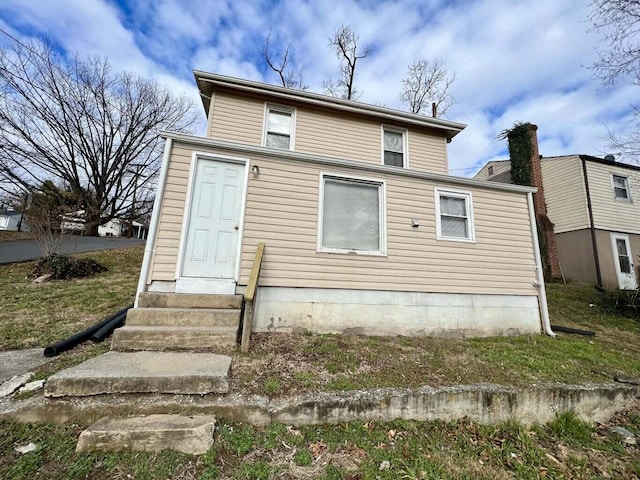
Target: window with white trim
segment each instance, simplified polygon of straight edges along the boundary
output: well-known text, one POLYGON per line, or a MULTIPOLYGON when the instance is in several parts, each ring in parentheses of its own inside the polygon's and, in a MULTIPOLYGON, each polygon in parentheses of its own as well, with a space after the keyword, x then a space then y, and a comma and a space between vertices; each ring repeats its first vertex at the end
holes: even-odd
POLYGON ((318 236, 318 250, 330 252, 384 254, 386 245, 385 232, 384 181, 345 177, 323 174, 321 178, 321 191, 318 236))
POLYGON ((612 174, 612 179, 614 194, 614 198, 617 200, 627 201, 631 201, 630 191, 629 186, 628 177, 620 175, 612 174))
POLYGON ((438 189, 435 189, 436 201, 436 221, 437 239, 464 241, 475 241, 475 236, 472 209, 472 198, 470 192, 438 189))
POLYGON ((264 146, 288 150, 293 150, 294 123, 295 119, 295 110, 284 107, 267 106, 266 110, 264 142, 264 146))
POLYGON ((406 167, 406 131, 404 130, 383 127, 383 147, 383 161, 384 165, 403 167, 406 167))

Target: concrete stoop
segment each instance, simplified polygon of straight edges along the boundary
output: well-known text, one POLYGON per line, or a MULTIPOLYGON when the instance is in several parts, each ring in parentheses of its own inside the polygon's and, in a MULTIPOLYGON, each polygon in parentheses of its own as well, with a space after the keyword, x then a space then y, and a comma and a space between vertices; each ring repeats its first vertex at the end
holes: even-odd
POLYGON ((82 432, 79 438, 76 449, 77 452, 97 451, 135 451, 158 452, 169 448, 187 454, 197 455, 206 453, 213 444, 213 436, 216 422, 215 417, 206 415, 190 416, 163 414, 157 414, 141 417, 113 418, 105 417, 82 432))
POLYGON ((117 351, 168 350, 182 351, 195 349, 200 350, 204 349, 213 350, 218 346, 235 347, 241 314, 242 295, 169 294, 165 293, 147 292, 140 295, 137 308, 129 310, 124 327, 115 330, 112 339, 112 349, 117 351))
POLYGON ((116 352, 112 351, 88 360, 81 364, 59 372, 48 378, 45 387, 45 397, 89 396, 105 394, 128 393, 152 393, 191 394, 202 395, 212 393, 222 394, 228 392, 229 388, 228 378, 231 361, 229 356, 206 353, 184 352, 116 352))

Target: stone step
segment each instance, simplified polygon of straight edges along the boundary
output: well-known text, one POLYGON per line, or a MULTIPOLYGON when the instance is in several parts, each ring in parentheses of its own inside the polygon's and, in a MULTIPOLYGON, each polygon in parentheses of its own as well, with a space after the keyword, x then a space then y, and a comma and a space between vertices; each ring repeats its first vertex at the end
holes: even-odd
POLYGON ((206 353, 184 352, 117 352, 112 351, 90 359, 80 364, 50 376, 45 385, 45 397, 84 396, 125 393, 157 393, 190 394, 227 393, 229 389, 228 378, 231 361, 229 356, 206 353))
POLYGON ((229 347, 236 347, 237 327, 230 327, 226 326, 218 327, 176 326, 126 326, 114 330, 111 349, 120 351, 139 350, 178 350, 201 349, 213 349, 220 346, 229 347))
POLYGON ((240 320, 240 309, 201 309, 179 308, 137 308, 127 311, 126 326, 197 326, 208 327, 221 326, 238 327, 240 320))
POLYGON ((240 309, 242 304, 243 296, 239 295, 197 294, 181 294, 150 292, 145 292, 140 294, 138 301, 138 307, 147 308, 194 308, 217 309, 240 309))
POLYGON ((213 435, 216 421, 214 416, 197 415, 191 416, 164 414, 155 414, 150 416, 119 418, 103 418, 82 432, 79 437, 75 452, 101 451, 105 452, 128 451, 135 451, 158 452, 167 449, 193 455, 200 455, 206 453, 213 445, 213 435))

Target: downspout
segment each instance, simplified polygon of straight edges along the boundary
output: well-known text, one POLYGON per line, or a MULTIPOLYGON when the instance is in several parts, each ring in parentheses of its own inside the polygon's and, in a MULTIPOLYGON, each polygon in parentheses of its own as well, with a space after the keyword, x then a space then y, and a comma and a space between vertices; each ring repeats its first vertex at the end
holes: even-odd
POLYGON ((597 289, 603 289, 602 280, 597 243, 596 232, 594 224, 592 206, 590 191, 587 173, 586 160, 581 157, 583 175, 586 193, 588 212, 589 217, 591 238, 596 272, 597 284, 597 289))
POLYGON ((536 280, 535 285, 538 291, 538 300, 542 326, 544 333, 555 338, 556 335, 551 328, 548 310, 543 270, 540 252, 537 227, 536 223, 532 192, 528 192, 527 197, 530 221, 532 233, 533 246, 535 261, 536 280))
POLYGON ((172 144, 172 138, 166 138, 165 143, 157 190, 154 202, 151 219, 148 232, 140 275, 134 304, 134 308, 138 308, 139 298, 140 294, 144 292, 151 264, 151 260, 156 249, 155 245, 156 241, 160 212, 168 171, 168 166, 172 144))

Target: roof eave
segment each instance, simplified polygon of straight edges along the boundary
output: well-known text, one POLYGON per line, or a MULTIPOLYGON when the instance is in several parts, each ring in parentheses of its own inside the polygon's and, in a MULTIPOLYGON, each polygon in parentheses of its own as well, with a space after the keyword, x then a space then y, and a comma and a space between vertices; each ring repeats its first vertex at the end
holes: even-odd
POLYGON ((337 98, 325 95, 273 85, 216 74, 194 70, 194 74, 202 99, 206 111, 208 111, 209 95, 205 88, 205 84, 209 84, 213 87, 218 86, 274 97, 283 100, 296 101, 334 109, 378 117, 387 121, 395 121, 445 131, 448 139, 452 138, 465 128, 465 124, 401 111, 354 101, 337 98))

